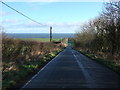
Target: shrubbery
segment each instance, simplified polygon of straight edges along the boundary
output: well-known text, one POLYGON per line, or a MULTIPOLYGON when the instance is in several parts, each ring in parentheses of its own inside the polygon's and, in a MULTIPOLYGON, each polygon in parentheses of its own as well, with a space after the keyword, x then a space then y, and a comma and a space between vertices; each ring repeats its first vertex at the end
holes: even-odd
POLYGON ((83 25, 81 28, 81 32, 76 33, 76 38, 74 38, 75 45, 73 45, 77 48, 80 48, 86 50, 86 51, 91 53, 91 52, 95 54, 96 53, 97 55, 97 53, 103 57, 112 58, 110 59, 120 60, 120 8, 119 4, 120 2, 107 2, 109 3, 105 3, 105 7, 101 14, 96 18, 83 25))
POLYGON ((72 39, 73 44, 73 48, 82 52, 87 53, 84 55, 90 55, 91 58, 95 60, 111 68, 119 73, 120 73, 120 5, 120 1, 118 2, 109 2, 105 3, 105 7, 101 14, 96 18, 92 20, 88 21, 88 23, 87 23, 82 26, 81 27, 81 31, 77 33, 76 32, 76 37, 72 39))
POLYGON ((33 72, 37 69, 42 67, 44 65, 50 60, 54 57, 65 47, 63 43, 56 44, 48 42, 43 43, 43 42, 30 41, 24 40, 20 40, 12 38, 8 38, 7 36, 3 35, 2 40, 2 75, 3 79, 2 84, 3 89, 5 89, 13 86, 17 84, 16 83, 21 81, 22 80, 29 74, 33 72))

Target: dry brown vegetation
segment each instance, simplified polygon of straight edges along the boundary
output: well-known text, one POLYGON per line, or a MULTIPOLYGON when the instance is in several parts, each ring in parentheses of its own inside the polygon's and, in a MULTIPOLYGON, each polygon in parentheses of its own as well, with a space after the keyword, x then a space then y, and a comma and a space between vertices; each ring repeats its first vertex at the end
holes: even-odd
POLYGON ((48 62, 48 60, 52 59, 58 52, 64 48, 66 44, 64 42, 64 40, 63 40, 57 44, 56 44, 52 42, 38 42, 34 41, 20 40, 12 38, 7 37, 4 33, 3 35, 2 40, 2 63, 3 85, 3 89, 11 87, 11 86, 16 84, 17 82, 22 80, 24 78, 30 73, 34 71, 36 69, 40 67, 44 64, 48 62))

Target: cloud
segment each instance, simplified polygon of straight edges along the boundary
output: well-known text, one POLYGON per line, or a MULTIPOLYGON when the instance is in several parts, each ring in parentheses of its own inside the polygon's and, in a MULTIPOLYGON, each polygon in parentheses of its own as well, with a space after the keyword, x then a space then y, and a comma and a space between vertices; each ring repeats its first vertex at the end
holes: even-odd
POLYGON ((32 22, 26 22, 21 25, 22 26, 28 28, 34 28, 47 27, 51 26, 56 27, 74 27, 79 26, 84 22, 45 22, 40 24, 44 24, 42 25, 32 22))
POLYGON ((40 24, 33 22, 29 21, 31 22, 22 22, 22 20, 14 19, 5 19, 1 22, 6 25, 10 25, 11 26, 12 24, 12 27, 17 28, 19 27, 24 28, 41 28, 39 27, 45 28, 50 26, 55 27, 77 27, 83 24, 84 22, 77 21, 75 22, 39 22, 42 24, 40 24))
POLYGON ((67 27, 70 26, 68 27, 72 26, 76 26, 80 25, 81 22, 46 22, 45 24, 49 25, 48 26, 61 27, 67 27))
POLYGON ((5 19, 1 22, 4 24, 6 23, 7 24, 12 24, 19 23, 21 21, 18 19, 5 19))
POLYGON ((11 14, 11 13, 3 11, 1 11, 0 14, 0 16, 7 16, 11 14))
POLYGON ((57 2, 61 0, 59 0, 2 0, 5 2, 57 2))
MULTIPOLYGON (((109 2, 110 0, 3 0, 5 2, 109 2)), ((110 1, 120 1, 118 0, 112 0, 110 1)))
POLYGON ((15 19, 10 19, 12 20, 8 19, 7 19, 5 20, 4 21, 5 24, 4 25, 5 29, 9 32, 26 32, 24 31, 29 32, 33 32, 38 33, 36 32, 43 33, 41 32, 46 33, 50 32, 49 31, 49 26, 52 26, 53 28, 53 32, 56 33, 73 33, 77 30, 79 30, 81 25, 85 22, 81 21, 71 22, 41 22, 41 24, 46 25, 48 26, 43 26, 34 22, 29 21, 31 22, 23 22, 19 20, 15 19), (11 23, 9 24, 6 23, 11 23))

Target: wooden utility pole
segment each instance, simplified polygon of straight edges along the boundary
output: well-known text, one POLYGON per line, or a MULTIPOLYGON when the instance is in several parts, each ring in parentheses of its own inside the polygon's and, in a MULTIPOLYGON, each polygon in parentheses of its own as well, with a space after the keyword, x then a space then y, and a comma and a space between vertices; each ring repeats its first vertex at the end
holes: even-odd
POLYGON ((50 26, 50 43, 52 40, 52 26, 50 26))

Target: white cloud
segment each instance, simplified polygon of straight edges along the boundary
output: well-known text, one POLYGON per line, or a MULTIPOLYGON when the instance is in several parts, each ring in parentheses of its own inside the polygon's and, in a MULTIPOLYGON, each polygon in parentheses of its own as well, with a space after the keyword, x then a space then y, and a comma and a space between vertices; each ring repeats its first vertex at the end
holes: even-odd
POLYGON ((61 0, 59 0, 2 0, 5 2, 57 2, 61 0))
POLYGON ((22 26, 28 28, 34 28, 47 27, 51 26, 54 27, 76 27, 77 25, 77 27, 81 25, 83 22, 45 22, 40 24, 44 24, 42 25, 32 22, 26 22, 21 25, 22 26))
POLYGON ((47 23, 43 23, 49 26, 60 27, 67 27, 70 26, 68 27, 73 26, 78 26, 83 22, 45 22, 47 23))
POLYGON ((1 11, 0 14, 0 16, 7 16, 11 14, 9 12, 1 11))
POLYGON ((16 26, 16 28, 20 27, 24 28, 22 27, 27 28, 36 28, 45 27, 43 28, 51 26, 56 27, 74 27, 82 25, 84 22, 77 21, 75 22, 43 22, 45 23, 41 22, 40 21, 41 25, 37 23, 33 22, 29 21, 31 22, 22 22, 22 20, 16 19, 5 19, 1 22, 6 25, 10 25, 11 27, 11 25, 15 28, 16 26))
MULTIPOLYGON (((41 32, 48 33, 49 31, 49 27, 42 26, 36 23, 32 22, 27 22, 20 24, 22 23, 14 23, 16 22, 20 22, 16 20, 7 20, 4 22, 9 22, 10 24, 10 22, 14 24, 6 25, 6 28, 4 24, 4 26, 8 32, 25 32, 26 29, 26 32, 34 32, 37 33, 35 32, 43 33, 41 32)), ((60 23, 56 22, 44 22, 43 24, 50 26, 54 27, 53 28, 53 32, 56 33, 74 33, 76 29, 78 29, 82 23, 83 22, 60 22, 62 23, 58 22, 60 23)))
MULTIPOLYGON (((3 0, 3 1, 8 2, 109 2, 110 0, 3 0)), ((118 0, 112 0, 110 1, 120 1, 118 0)))
POLYGON ((4 24, 4 23, 9 24, 14 24, 20 22, 20 20, 18 19, 5 19, 1 22, 4 24))

